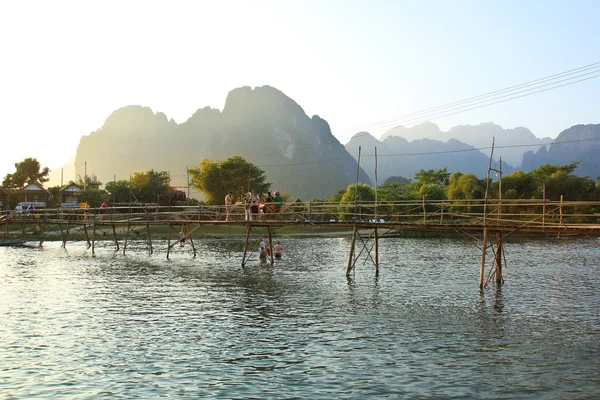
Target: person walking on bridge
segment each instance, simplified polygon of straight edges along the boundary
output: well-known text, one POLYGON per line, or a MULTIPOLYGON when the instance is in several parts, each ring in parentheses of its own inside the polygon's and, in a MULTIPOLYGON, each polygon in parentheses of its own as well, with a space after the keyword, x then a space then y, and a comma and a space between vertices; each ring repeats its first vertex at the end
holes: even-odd
POLYGON ((225 197, 226 218, 225 222, 227 222, 229 221, 230 213, 233 205, 234 195, 233 197, 233 192, 230 191, 225 197))

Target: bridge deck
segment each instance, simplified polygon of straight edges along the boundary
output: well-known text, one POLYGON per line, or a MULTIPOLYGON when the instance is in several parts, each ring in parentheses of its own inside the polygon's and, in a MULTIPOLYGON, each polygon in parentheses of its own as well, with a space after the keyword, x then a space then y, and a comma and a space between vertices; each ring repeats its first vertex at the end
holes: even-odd
POLYGON ((600 202, 557 202, 533 200, 488 201, 486 206, 482 200, 458 201, 439 200, 435 201, 380 203, 365 203, 349 204, 314 202, 286 204, 279 213, 263 213, 262 210, 249 221, 243 206, 239 204, 231 208, 228 216, 224 206, 199 206, 164 207, 153 205, 134 205, 123 207, 110 207, 101 214, 99 209, 51 209, 37 210, 30 214, 12 214, 0 216, 0 227, 6 237, 26 232, 25 226, 38 225, 60 225, 89 227, 164 226, 228 225, 233 226, 322 226, 346 228, 397 230, 461 231, 482 232, 486 229, 501 232, 519 232, 535 234, 563 233, 568 234, 595 235, 600 233, 600 202))

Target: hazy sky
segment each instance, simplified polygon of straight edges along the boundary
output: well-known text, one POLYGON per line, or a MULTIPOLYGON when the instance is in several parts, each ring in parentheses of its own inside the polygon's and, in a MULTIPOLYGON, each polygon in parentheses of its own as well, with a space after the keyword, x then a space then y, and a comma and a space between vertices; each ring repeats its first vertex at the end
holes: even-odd
MULTIPOLYGON (((534 1, 530 0, 508 1, 376 1, 323 0, 269 1, 22 1, 0 0, 0 179, 14 171, 14 163, 33 156, 50 169, 60 168, 76 149, 81 137, 101 127, 105 119, 117 108, 132 104, 147 106, 181 123, 203 106, 222 109, 228 92, 238 86, 274 86, 299 103, 309 116, 316 114, 327 120, 338 139, 345 144, 352 135, 365 127, 377 137, 400 121, 374 126, 377 122, 541 78, 600 61, 600 1, 534 1)), ((583 123, 600 123, 600 77, 511 101, 433 120, 444 130, 460 124, 475 124, 492 121, 506 128, 526 126, 538 137, 554 137, 570 126, 583 123)))

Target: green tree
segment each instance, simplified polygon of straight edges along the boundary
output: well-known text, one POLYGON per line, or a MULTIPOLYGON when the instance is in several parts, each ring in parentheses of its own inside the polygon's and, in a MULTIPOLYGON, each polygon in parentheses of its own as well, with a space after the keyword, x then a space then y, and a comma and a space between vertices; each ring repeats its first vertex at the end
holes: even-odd
POLYGON ((21 162, 15 163, 16 172, 12 174, 7 174, 3 181, 2 186, 9 190, 18 190, 23 188, 29 183, 36 182, 43 183, 49 180, 48 176, 50 172, 48 167, 41 168, 41 166, 37 159, 33 158, 26 158, 21 162))
POLYGON ((106 190, 109 192, 113 203, 127 203, 131 201, 131 190, 132 190, 130 182, 125 180, 116 181, 110 182, 105 185, 106 190))
POLYGON ((346 192, 347 188, 341 188, 343 189, 339 189, 334 195, 332 195, 328 201, 332 203, 339 203, 346 192))
POLYGON ((391 182, 386 179, 386 182, 378 187, 378 201, 383 202, 393 202, 405 200, 407 199, 407 192, 409 185, 409 181, 403 182, 391 182))
POLYGON ((416 173, 414 177, 417 183, 421 185, 436 185, 442 188, 446 186, 449 182, 450 172, 449 174, 446 167, 442 169, 435 169, 425 170, 421 169, 416 173))
POLYGON ((449 182, 445 189, 445 192, 448 199, 453 200, 466 200, 483 199, 485 195, 485 180, 481 180, 471 173, 467 174, 463 174, 459 172, 455 172, 450 177, 449 182))
POLYGON ((109 200, 109 195, 106 190, 92 189, 87 189, 76 192, 75 195, 80 203, 87 203, 89 207, 94 208, 98 208, 105 201, 109 200))
POLYGON ((137 201, 143 203, 158 203, 162 205, 168 204, 169 200, 169 186, 170 178, 167 171, 159 172, 152 170, 144 172, 137 172, 133 174, 130 180, 130 186, 134 196, 137 201))
POLYGON ((411 180, 407 178, 400 176, 390 176, 385 180, 384 184, 389 183, 393 184, 396 183, 403 184, 407 184, 411 182, 411 180))
POLYGON ((359 220, 363 214, 367 216, 368 219, 374 212, 373 208, 368 206, 358 205, 358 208, 355 207, 355 200, 359 203, 373 203, 375 199, 375 192, 373 187, 363 183, 358 183, 358 191, 356 190, 356 186, 352 184, 347 187, 345 192, 340 201, 338 208, 339 218, 345 220, 351 220, 356 215, 359 220))
MULTIPOLYGON (((521 171, 516 171, 511 174, 507 175, 502 178, 502 184, 503 198, 520 199, 531 199, 536 197, 538 193, 538 185, 533 173, 525 173, 521 171)), ((491 186, 492 196, 498 198, 499 181, 495 181, 491 186)))
POLYGON ((202 160, 199 166, 189 169, 189 173, 191 177, 190 184, 205 194, 207 200, 207 204, 224 204, 224 198, 231 190, 239 201, 242 195, 249 190, 254 190, 258 193, 264 193, 270 190, 271 183, 266 182, 265 171, 254 164, 239 156, 235 156, 220 162, 214 162, 209 159, 202 160))

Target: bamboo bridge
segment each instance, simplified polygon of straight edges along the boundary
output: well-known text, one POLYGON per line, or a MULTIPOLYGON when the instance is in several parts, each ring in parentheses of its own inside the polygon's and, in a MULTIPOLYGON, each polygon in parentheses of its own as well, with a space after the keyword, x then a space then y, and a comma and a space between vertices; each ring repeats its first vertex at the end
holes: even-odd
POLYGON ((497 284, 502 284, 503 240, 514 233, 538 236, 551 235, 559 238, 563 235, 587 237, 599 247, 600 223, 600 202, 532 200, 424 200, 418 201, 333 203, 325 202, 301 202, 285 203, 279 212, 248 214, 243 205, 235 204, 228 212, 224 206, 166 206, 134 204, 97 209, 42 209, 18 214, 14 212, 0 217, 0 244, 37 242, 41 245, 46 240, 61 240, 66 248, 67 241, 86 240, 93 253, 98 241, 113 241, 118 252, 122 247, 124 253, 132 242, 144 243, 151 254, 154 250, 153 239, 161 238, 167 241, 167 259, 172 247, 185 241, 190 244, 196 257, 194 241, 206 226, 245 226, 245 242, 242 266, 248 262, 250 243, 260 237, 268 238, 268 246, 272 249, 272 227, 326 226, 339 228, 352 236, 346 273, 350 274, 361 256, 371 261, 378 276, 379 270, 379 238, 407 230, 416 231, 453 232, 477 241, 482 253, 480 271, 479 287, 483 288, 493 278, 497 284), (487 251, 493 255, 489 273, 485 273, 487 251))

